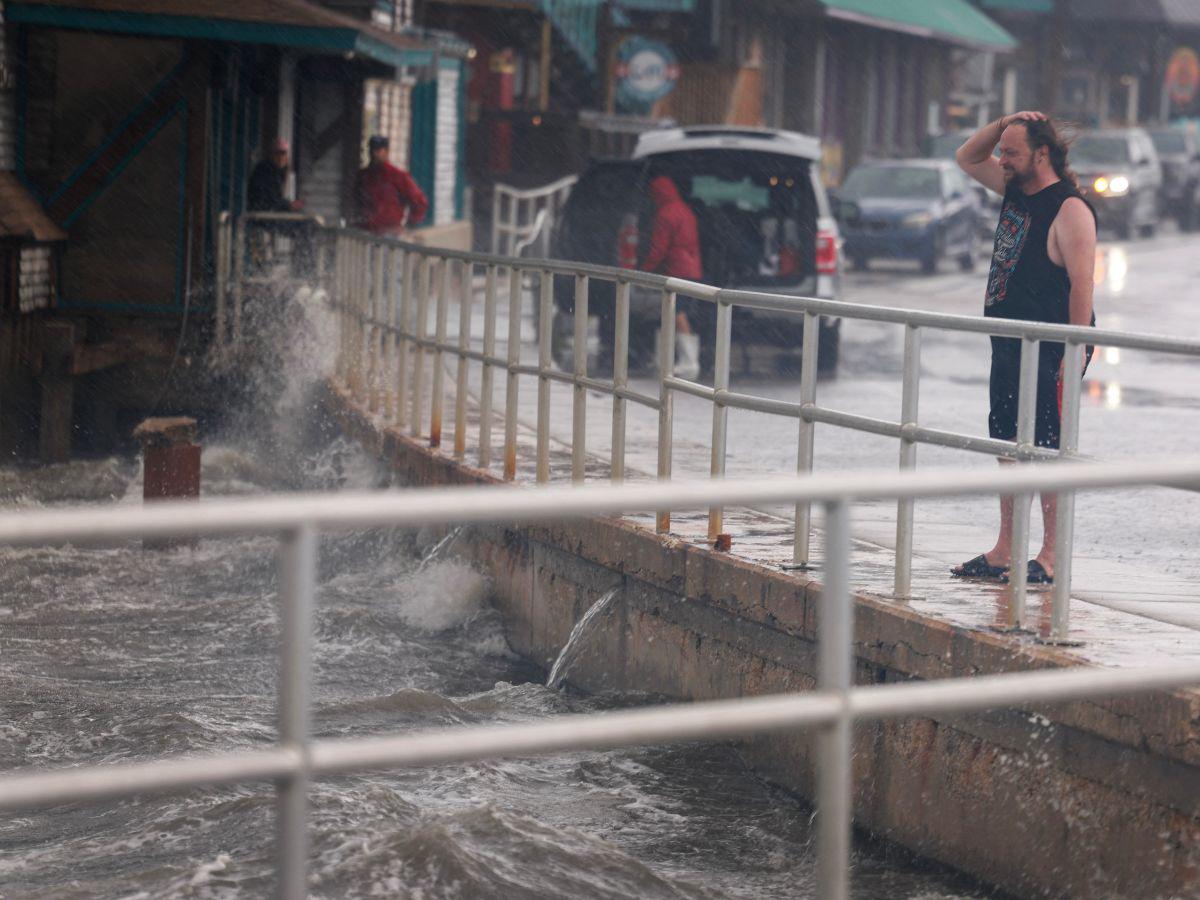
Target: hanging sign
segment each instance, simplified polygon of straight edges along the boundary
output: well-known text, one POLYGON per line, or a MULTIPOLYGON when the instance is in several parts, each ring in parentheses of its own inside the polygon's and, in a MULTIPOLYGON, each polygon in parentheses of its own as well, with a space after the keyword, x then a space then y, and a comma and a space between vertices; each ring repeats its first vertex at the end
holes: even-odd
POLYGON ((624 38, 619 46, 615 71, 619 99, 641 105, 650 104, 670 94, 679 78, 679 65, 672 51, 665 44, 638 36, 624 38))
POLYGON ((1195 98, 1200 87, 1200 57, 1191 47, 1178 47, 1170 58, 1166 69, 1165 84, 1172 102, 1179 107, 1188 106, 1195 98))

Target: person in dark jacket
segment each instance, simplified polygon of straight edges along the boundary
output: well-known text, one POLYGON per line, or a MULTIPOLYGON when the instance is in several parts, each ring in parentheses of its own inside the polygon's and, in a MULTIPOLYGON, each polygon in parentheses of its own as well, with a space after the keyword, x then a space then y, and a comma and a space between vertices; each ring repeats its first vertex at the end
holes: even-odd
POLYGON ((370 163, 359 171, 355 185, 355 199, 358 211, 358 224, 373 233, 400 236, 405 226, 420 224, 428 209, 428 201, 421 189, 408 173, 391 164, 389 160, 389 141, 387 137, 376 135, 369 139, 370 163))
POLYGON ((293 212, 302 208, 302 201, 291 201, 284 195, 289 168, 289 145, 285 139, 277 139, 271 146, 267 156, 258 162, 252 171, 247 188, 247 209, 252 212, 293 212))
MULTIPOLYGON (((272 143, 265 157, 256 164, 247 183, 246 208, 249 213, 294 213, 303 209, 302 201, 288 199, 286 195, 290 149, 287 141, 280 138, 272 143)), ((249 265, 256 269, 267 267, 278 261, 277 253, 281 246, 291 246, 293 261, 300 271, 306 271, 313 263, 313 251, 310 232, 303 222, 296 221, 252 221, 247 248, 249 265), (280 244, 275 238, 282 238, 294 241, 294 245, 280 244)))
MULTIPOLYGON (((649 191, 655 210, 648 251, 639 268, 643 271, 693 281, 701 281, 702 269, 698 224, 694 213, 681 196, 674 182, 668 176, 658 176, 650 182, 649 191)), ((680 298, 676 321, 676 363, 678 375, 685 378, 696 378, 700 371, 699 335, 694 332, 692 319, 701 312, 693 308, 687 298, 680 298)))

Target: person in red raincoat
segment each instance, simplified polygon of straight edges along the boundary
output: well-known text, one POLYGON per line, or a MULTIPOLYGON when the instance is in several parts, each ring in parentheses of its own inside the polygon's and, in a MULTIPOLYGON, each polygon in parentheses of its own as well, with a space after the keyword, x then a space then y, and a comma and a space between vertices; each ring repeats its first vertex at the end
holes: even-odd
MULTIPOLYGON (((650 182, 649 193, 656 208, 648 250, 639 268, 643 271, 694 281, 701 281, 702 271, 699 232, 696 216, 681 196, 674 182, 668 176, 658 176, 650 182)), ((699 337, 694 331, 692 318, 700 312, 692 308, 689 298, 680 298, 676 321, 677 349, 677 366, 681 377, 694 378, 700 373, 699 337)))
POLYGON ((700 245, 697 221, 694 213, 681 196, 674 182, 668 176, 659 176, 650 181, 649 192, 656 208, 648 251, 639 268, 643 271, 696 281, 702 278, 700 245))
POLYGON ((420 224, 429 208, 427 198, 409 174, 389 162, 389 139, 379 135, 369 138, 370 163, 358 173, 355 184, 355 197, 360 225, 373 233, 396 236, 401 234, 405 226, 420 224))

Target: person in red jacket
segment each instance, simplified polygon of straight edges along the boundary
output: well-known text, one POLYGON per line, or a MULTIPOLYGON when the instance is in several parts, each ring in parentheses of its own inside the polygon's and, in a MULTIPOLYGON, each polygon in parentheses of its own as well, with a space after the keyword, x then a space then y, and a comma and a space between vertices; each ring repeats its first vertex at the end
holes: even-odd
MULTIPOLYGON (((659 176, 650 181, 649 192, 656 208, 648 251, 639 268, 643 271, 699 282, 702 277, 701 257, 698 224, 694 213, 681 196, 674 182, 668 176, 659 176)), ((700 311, 692 309, 688 298, 680 298, 676 322, 676 350, 678 374, 685 378, 696 378, 700 371, 699 348, 699 335, 695 334, 691 317, 700 311)))
POLYGON ((355 185, 355 197, 360 225, 373 233, 399 236, 405 227, 420 224, 429 208, 427 198, 409 174, 389 162, 389 141, 387 137, 376 135, 369 138, 370 163, 358 173, 355 185))

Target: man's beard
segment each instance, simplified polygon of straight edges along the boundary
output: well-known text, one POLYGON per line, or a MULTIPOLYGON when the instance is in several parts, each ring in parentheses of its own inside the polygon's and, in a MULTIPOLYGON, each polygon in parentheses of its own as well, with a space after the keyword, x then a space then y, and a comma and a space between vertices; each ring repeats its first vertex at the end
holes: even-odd
POLYGON ((1030 182, 1033 178, 1035 173, 1032 166, 1024 170, 1013 168, 1006 171, 1007 176, 1007 182, 1018 187, 1022 187, 1030 182))

